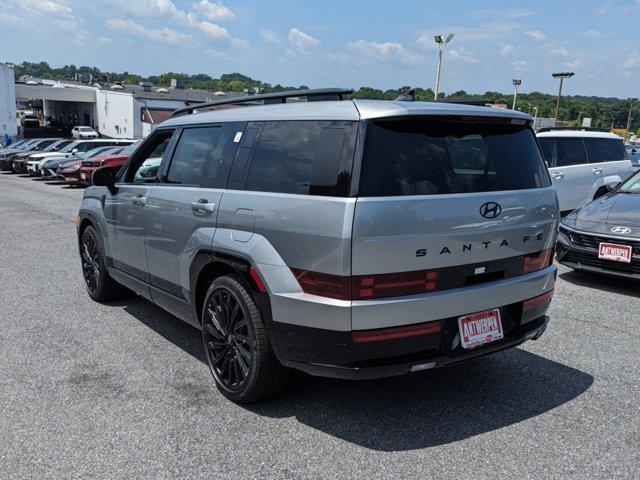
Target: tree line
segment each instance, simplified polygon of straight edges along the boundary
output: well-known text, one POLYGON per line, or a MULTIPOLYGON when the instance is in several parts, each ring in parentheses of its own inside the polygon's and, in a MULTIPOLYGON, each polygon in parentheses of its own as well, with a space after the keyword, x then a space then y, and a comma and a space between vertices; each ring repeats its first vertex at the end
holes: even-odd
MULTIPOLYGON (((214 91, 231 91, 258 90, 264 92, 275 92, 309 88, 305 85, 293 86, 275 85, 257 80, 239 73, 222 74, 218 79, 205 73, 191 75, 177 72, 170 72, 146 77, 125 71, 120 73, 104 71, 96 67, 68 65, 58 68, 53 68, 46 62, 24 62, 14 66, 16 79, 24 75, 57 80, 74 80, 77 74, 93 74, 95 81, 110 83, 120 81, 130 84, 137 84, 142 81, 149 81, 158 86, 169 86, 172 78, 183 78, 185 88, 190 88, 214 91)), ((584 117, 592 117, 592 126, 604 128, 626 128, 630 105, 629 100, 612 97, 603 97, 574 95, 562 97, 559 119, 578 126, 584 117)), ((555 116, 556 96, 539 92, 518 93, 516 109, 540 117, 551 117, 555 116)), ((449 94, 441 93, 438 99, 452 101, 485 101, 512 106, 513 94, 490 91, 480 94, 460 90, 449 94)), ((409 90, 409 85, 395 89, 382 90, 371 87, 360 87, 349 97, 360 99, 371 99, 390 100, 409 90)), ((434 101, 433 90, 416 87, 414 91, 417 100, 434 101)), ((632 130, 640 132, 640 122, 636 118, 632 123, 632 130)), ((632 116, 638 116, 639 106, 637 101, 632 112, 632 116)))

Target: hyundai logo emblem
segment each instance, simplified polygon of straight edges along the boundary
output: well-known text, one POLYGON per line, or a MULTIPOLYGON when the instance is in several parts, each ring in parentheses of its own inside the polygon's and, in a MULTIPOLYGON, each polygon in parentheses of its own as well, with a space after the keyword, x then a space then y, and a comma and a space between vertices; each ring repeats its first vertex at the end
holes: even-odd
POLYGON ((623 235, 623 234, 627 234, 631 232, 631 228, 624 226, 614 226, 609 230, 613 233, 623 235))
POLYGON ((480 213, 483 217, 491 219, 498 217, 501 213, 502 209, 500 205, 494 202, 487 202, 480 207, 480 213))

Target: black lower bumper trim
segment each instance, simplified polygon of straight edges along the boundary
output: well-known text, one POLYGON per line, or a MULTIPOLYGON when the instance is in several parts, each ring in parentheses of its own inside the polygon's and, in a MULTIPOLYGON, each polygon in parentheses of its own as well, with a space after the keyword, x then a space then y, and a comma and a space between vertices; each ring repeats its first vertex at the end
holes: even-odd
POLYGON ((460 363, 517 346, 530 339, 536 340, 545 332, 550 318, 545 315, 520 326, 517 330, 509 333, 504 339, 488 345, 471 350, 453 353, 446 355, 436 355, 418 361, 395 363, 386 365, 366 366, 346 366, 286 360, 280 360, 286 366, 300 370, 313 375, 345 379, 372 379, 404 375, 415 371, 419 371, 442 367, 460 363))

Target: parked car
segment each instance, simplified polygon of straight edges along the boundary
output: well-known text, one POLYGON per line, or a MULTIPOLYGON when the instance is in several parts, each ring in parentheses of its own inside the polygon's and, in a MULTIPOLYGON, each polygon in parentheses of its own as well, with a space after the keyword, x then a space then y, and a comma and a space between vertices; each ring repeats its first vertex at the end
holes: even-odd
POLYGON ((627 145, 626 148, 627 154, 633 166, 634 170, 640 169, 640 145, 627 145))
POLYGON ((66 163, 62 163, 58 168, 56 172, 59 179, 64 181, 73 186, 82 185, 79 169, 80 170, 84 161, 89 161, 98 160, 113 155, 115 155, 122 151, 124 147, 99 147, 79 156, 81 158, 74 159, 66 163))
MULTIPOLYGON (((94 186, 85 190, 78 218, 78 243, 88 296, 99 302, 117 296, 124 285, 202 330, 206 358, 219 390, 232 401, 249 402, 272 396, 285 385, 289 367, 314 374, 353 379, 400 375, 460 362, 517 345, 541 336, 549 320, 545 313, 552 298, 557 267, 552 264, 559 214, 556 196, 531 127, 533 118, 520 112, 451 104, 399 101, 314 101, 207 110, 240 102, 236 99, 189 107, 154 129, 116 176, 112 169, 98 169, 93 176, 94 186), (160 160, 155 176, 138 174, 160 160), (188 115, 196 107, 201 113, 188 115)), ((285 101, 288 95, 339 99, 345 91, 327 89, 252 96, 252 101, 285 101)))
POLYGON ((69 144, 58 152, 37 154, 30 156, 28 164, 35 170, 37 175, 50 176, 55 176, 55 172, 62 160, 75 159, 81 154, 98 147, 103 147, 126 146, 132 143, 134 140, 108 139, 95 139, 93 140, 77 140, 69 144), (51 168, 45 174, 43 169, 46 163, 47 166, 55 166, 55 169, 51 168), (49 162, 49 160, 57 160, 54 162, 49 162))
POLYGON ((112 169, 116 172, 125 164, 131 154, 136 150, 140 143, 139 140, 126 147, 122 151, 115 155, 109 155, 97 157, 87 160, 83 160, 80 168, 78 171, 79 183, 86 186, 91 185, 93 173, 98 169, 103 167, 112 169))
POLYGON ((73 138, 83 139, 98 138, 99 134, 95 130, 90 127, 82 126, 75 126, 71 131, 73 138))
POLYGON ((18 142, 2 149, 0 149, 0 170, 6 171, 7 170, 12 171, 12 160, 11 156, 16 153, 24 152, 29 145, 30 144, 36 141, 36 139, 27 139, 18 142))
POLYGON ((21 120, 21 124, 23 128, 35 127, 39 127, 40 125, 40 120, 38 116, 31 114, 27 114, 22 116, 21 120))
MULTIPOLYGON (((27 173, 32 176, 36 176, 40 173, 37 172, 29 159, 35 154, 31 151, 27 151, 14 155, 14 161, 19 160, 26 163, 27 173)), ((43 153, 56 153, 58 152, 67 145, 71 143, 74 140, 66 139, 60 139, 50 144, 46 147, 41 150, 37 150, 38 152, 43 153)))
POLYGON ((633 167, 627 156, 622 138, 611 133, 584 129, 552 129, 541 129, 537 136, 555 188, 557 192, 561 212, 567 213, 592 200, 598 188, 609 183, 621 181, 633 173, 633 167))
POLYGON ((61 139, 57 138, 42 138, 36 140, 28 145, 23 151, 18 151, 8 156, 7 160, 12 162, 12 171, 15 173, 27 173, 27 163, 28 157, 21 154, 27 152, 32 153, 39 152, 46 148, 53 143, 61 139))
POLYGON ((574 269, 628 278, 640 279, 640 171, 619 185, 611 184, 601 190, 602 196, 564 218, 560 226, 557 248, 557 258, 559 262, 574 269))

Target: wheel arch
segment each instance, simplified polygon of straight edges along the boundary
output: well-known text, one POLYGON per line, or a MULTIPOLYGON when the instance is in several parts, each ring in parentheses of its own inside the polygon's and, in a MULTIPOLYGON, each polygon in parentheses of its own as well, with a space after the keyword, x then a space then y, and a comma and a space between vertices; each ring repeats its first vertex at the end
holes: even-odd
POLYGON ((190 300, 195 309, 198 321, 202 324, 201 313, 205 295, 211 283, 217 278, 226 274, 232 274, 240 278, 244 286, 251 295, 258 306, 266 324, 271 323, 271 308, 268 293, 262 291, 251 276, 252 262, 245 258, 225 253, 210 251, 201 251, 196 254, 190 268, 190 300))

